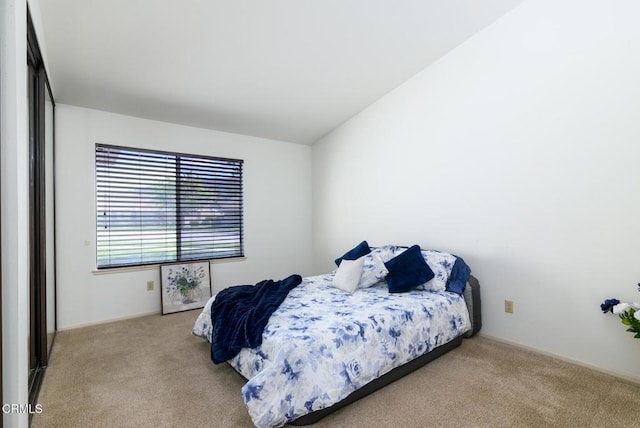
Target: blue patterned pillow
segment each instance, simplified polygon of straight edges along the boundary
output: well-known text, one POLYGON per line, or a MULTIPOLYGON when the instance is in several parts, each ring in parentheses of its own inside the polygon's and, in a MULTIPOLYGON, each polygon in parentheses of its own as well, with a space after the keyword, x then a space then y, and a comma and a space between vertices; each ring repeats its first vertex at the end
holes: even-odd
POLYGON ((418 245, 414 245, 389 261, 385 265, 389 272, 386 278, 390 293, 396 293, 407 292, 432 279, 435 275, 425 260, 418 245))
POLYGON ((454 264, 457 258, 451 254, 434 250, 422 250, 422 255, 434 274, 434 278, 417 288, 432 292, 445 291, 454 264))
POLYGON ((364 260, 362 274, 357 288, 368 288, 381 281, 384 280, 388 273, 388 271, 384 263, 378 254, 373 251, 365 256, 364 255, 364 260))
POLYGON ((340 257, 335 260, 336 266, 340 266, 341 261, 344 259, 349 260, 355 260, 365 255, 370 254, 371 250, 366 240, 365 240, 352 249, 348 251, 340 257))
MULTIPOLYGON (((385 263, 392 259, 394 257, 399 254, 398 249, 400 247, 393 245, 385 245, 380 247, 371 247, 371 254, 375 254, 379 256, 382 262, 385 263)), ((402 247, 402 252, 408 248, 406 247, 402 247)))

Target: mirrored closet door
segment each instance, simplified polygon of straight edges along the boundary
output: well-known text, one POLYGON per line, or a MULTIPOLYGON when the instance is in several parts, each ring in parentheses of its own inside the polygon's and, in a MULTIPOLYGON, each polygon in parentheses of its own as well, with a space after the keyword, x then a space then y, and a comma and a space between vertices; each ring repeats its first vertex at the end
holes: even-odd
POLYGON ((55 290, 55 226, 54 181, 54 138, 55 104, 30 15, 28 13, 27 56, 28 107, 29 155, 29 247, 30 269, 29 304, 29 400, 32 405, 36 404, 37 396, 48 361, 56 329, 55 290))

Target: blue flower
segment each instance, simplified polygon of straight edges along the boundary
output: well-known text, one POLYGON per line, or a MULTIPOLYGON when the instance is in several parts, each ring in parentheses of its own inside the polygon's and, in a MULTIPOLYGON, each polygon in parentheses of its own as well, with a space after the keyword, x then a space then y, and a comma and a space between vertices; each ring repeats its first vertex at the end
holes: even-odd
POLYGON ((353 380, 361 376, 361 368, 360 364, 357 360, 353 360, 346 364, 345 368, 349 374, 349 378, 353 380))
MULTIPOLYGON (((640 316, 638 315, 640 312, 640 303, 622 303, 617 299, 606 299, 601 306, 603 313, 611 312, 616 315, 618 315, 623 325, 627 327, 626 331, 631 332, 636 339, 640 339, 640 316)), ((640 291, 640 282, 639 287, 638 291, 640 291)))
POLYGON ((285 374, 286 375, 288 380, 296 380, 299 378, 300 372, 296 372, 291 365, 287 359, 285 359, 283 363, 284 367, 281 372, 281 374, 285 374))
POLYGON ((308 412, 312 412, 313 410, 313 404, 316 399, 318 399, 317 395, 316 397, 312 397, 310 400, 306 401, 304 405, 306 409, 308 412))
POLYGON ((342 363, 343 369, 340 374, 345 378, 345 385, 349 385, 353 388, 357 388, 357 384, 354 381, 360 376, 361 372, 361 368, 359 362, 356 360, 352 360, 347 363, 342 363))
POLYGON ((606 299, 600 306, 603 313, 611 312, 613 307, 621 302, 617 299, 613 298, 611 299, 606 299))
POLYGON ((246 403, 254 399, 261 400, 260 393, 262 390, 264 385, 262 384, 251 384, 247 383, 245 386, 243 393, 243 397, 246 403))

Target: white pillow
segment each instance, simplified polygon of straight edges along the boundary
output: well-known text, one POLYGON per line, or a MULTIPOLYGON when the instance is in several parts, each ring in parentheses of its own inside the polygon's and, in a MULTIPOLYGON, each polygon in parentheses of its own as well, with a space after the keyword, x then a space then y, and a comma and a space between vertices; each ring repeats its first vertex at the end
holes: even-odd
POLYGON ((349 293, 353 293, 357 289, 363 270, 364 256, 354 260, 345 260, 343 259, 339 266, 333 279, 333 286, 349 293))
POLYGON ((389 272, 385 266, 381 258, 378 254, 372 252, 362 257, 364 260, 362 274, 357 288, 367 288, 383 280, 389 272))

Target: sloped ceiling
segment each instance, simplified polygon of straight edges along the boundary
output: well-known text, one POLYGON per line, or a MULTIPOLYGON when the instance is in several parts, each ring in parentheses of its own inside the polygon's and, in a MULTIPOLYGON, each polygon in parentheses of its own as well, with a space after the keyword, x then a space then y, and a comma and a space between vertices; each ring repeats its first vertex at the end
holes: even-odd
POLYGON ((74 0, 39 0, 50 79, 57 102, 163 121, 306 144, 312 143, 506 13, 523 0, 400 0, 74 0))

